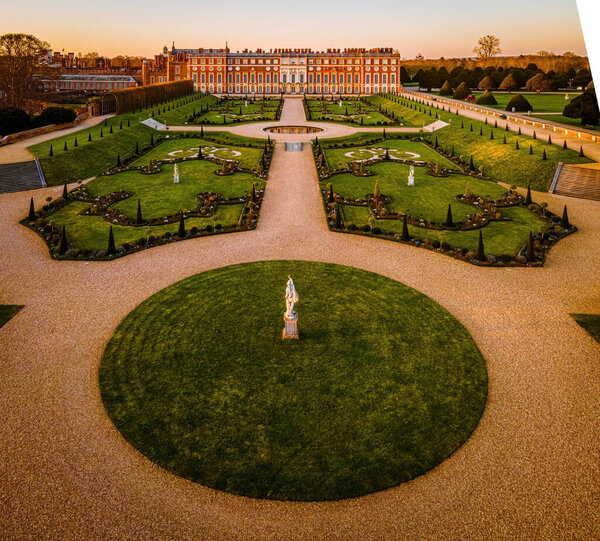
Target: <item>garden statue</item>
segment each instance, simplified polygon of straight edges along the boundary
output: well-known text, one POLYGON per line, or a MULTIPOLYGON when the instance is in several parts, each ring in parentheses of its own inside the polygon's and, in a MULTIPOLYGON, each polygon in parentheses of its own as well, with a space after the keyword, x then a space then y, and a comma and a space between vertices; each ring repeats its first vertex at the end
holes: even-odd
POLYGON ((410 167, 408 179, 408 186, 414 186, 414 165, 411 165, 410 167))
POLYGON ((174 178, 173 183, 179 184, 179 177, 178 166, 179 165, 175 164, 174 171, 174 178))
POLYGON ((284 315, 284 320, 285 326, 283 332, 283 339, 295 339, 299 338, 297 325, 298 319, 298 314, 293 310, 294 304, 298 301, 299 297, 294 285, 292 278, 289 275, 285 293, 286 307, 286 311, 284 315))
POLYGON ((340 98, 339 105, 340 109, 342 106, 342 101, 340 98))

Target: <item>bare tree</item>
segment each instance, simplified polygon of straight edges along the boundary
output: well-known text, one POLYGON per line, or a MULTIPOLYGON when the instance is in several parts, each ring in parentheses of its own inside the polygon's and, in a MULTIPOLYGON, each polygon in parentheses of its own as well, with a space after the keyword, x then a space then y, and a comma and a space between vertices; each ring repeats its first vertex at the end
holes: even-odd
POLYGON ((477 45, 473 50, 474 53, 476 53, 477 57, 482 60, 486 60, 492 58, 501 52, 500 43, 500 39, 493 35, 487 35, 482 37, 478 40, 477 45))
POLYGON ((421 61, 425 60, 424 56, 420 53, 415 57, 415 60, 420 61, 421 61))
POLYGON ((21 34, 5 34, 0 37, 0 88, 9 106, 22 108, 26 106, 27 100, 33 96, 37 89, 39 81, 37 77, 43 69, 40 65, 40 58, 50 50, 49 44, 31 35, 21 34))

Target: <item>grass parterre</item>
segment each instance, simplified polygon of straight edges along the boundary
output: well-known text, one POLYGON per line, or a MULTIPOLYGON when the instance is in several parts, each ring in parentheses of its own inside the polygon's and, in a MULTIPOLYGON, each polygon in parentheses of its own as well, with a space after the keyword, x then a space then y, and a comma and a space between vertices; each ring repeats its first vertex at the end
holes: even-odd
POLYGON ((484 359, 466 329, 453 316, 429 298, 404 285, 377 274, 338 265, 296 261, 269 261, 231 266, 196 275, 164 289, 143 302, 122 321, 104 351, 99 370, 99 386, 107 412, 126 440, 151 460, 175 474, 214 488, 251 497, 306 501, 343 499, 382 490, 413 479, 443 461, 469 437, 484 410, 487 394, 487 375, 484 359), (282 341, 285 283, 291 274, 301 298, 298 304, 300 341, 282 341))
POLYGON ((67 193, 66 184, 61 198, 50 201, 40 209, 30 208, 29 213, 22 223, 35 230, 46 240, 52 257, 62 259, 109 259, 167 242, 211 234, 252 229, 256 226, 273 149, 266 140, 247 139, 237 136, 235 140, 247 146, 223 145, 220 140, 230 139, 227 134, 211 133, 210 138, 196 139, 185 137, 166 140, 129 164, 116 166, 97 178, 67 193), (175 166, 179 173, 179 183, 174 183, 175 166))
POLYGON ((186 123, 201 125, 234 125, 251 122, 255 122, 273 120, 279 120, 283 104, 283 100, 255 96, 242 99, 224 96, 209 104, 204 105, 197 111, 196 111, 188 118, 186 123))
MULTIPOLYGON (((383 109, 370 104, 368 98, 344 98, 332 96, 331 98, 305 99, 303 101, 307 121, 323 121, 340 123, 350 125, 381 126, 401 124, 401 122, 397 122, 385 113, 383 109)), ((403 125, 411 125, 404 122, 403 125)))
POLYGON ((330 229, 358 234, 373 235, 435 250, 476 264, 497 266, 516 265, 541 265, 550 247, 558 240, 577 229, 569 222, 566 209, 563 217, 552 215, 545 207, 519 195, 513 188, 507 190, 475 170, 461 164, 457 157, 441 155, 436 148, 417 138, 410 140, 377 137, 373 134, 358 134, 345 141, 315 141, 313 149, 330 229), (415 186, 407 186, 411 164, 414 168, 415 186))

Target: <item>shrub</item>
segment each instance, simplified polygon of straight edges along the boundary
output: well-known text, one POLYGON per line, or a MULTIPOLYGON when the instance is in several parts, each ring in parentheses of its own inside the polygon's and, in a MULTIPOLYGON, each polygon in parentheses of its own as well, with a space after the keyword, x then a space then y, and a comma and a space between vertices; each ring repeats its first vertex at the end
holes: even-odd
POLYGON ((490 76, 485 76, 479 83, 477 87, 479 90, 483 90, 488 91, 492 90, 497 87, 496 86, 490 76))
POLYGON ((540 92, 552 90, 552 86, 550 82, 543 73, 537 73, 526 82, 526 89, 530 91, 540 92))
POLYGON ((591 89, 587 89, 579 96, 574 99, 564 108, 563 115, 572 118, 581 118, 582 124, 597 125, 599 124, 600 112, 596 94, 593 88, 591 89))
POLYGON ((500 90, 505 90, 510 92, 511 91, 519 89, 522 86, 513 73, 510 73, 502 82, 499 87, 500 90))
POLYGON ((531 105, 521 94, 516 94, 509 102, 504 110, 512 112, 514 107, 514 111, 519 112, 523 112, 532 111, 533 109, 531 105))
POLYGON ((42 113, 33 120, 36 126, 43 126, 51 124, 59 124, 70 123, 74 121, 76 117, 76 114, 74 110, 70 108, 60 107, 48 107, 42 111, 42 113))
POLYGON ((468 85, 464 82, 458 86, 453 95, 453 99, 463 100, 467 98, 470 92, 468 85))
POLYGON ((439 94, 443 96, 449 96, 453 95, 453 89, 451 84, 449 80, 446 80, 440 89, 439 94))
POLYGON ((477 100, 477 104, 484 105, 497 105, 497 100, 489 90, 486 90, 477 100))
POLYGON ((109 234, 107 252, 108 255, 113 255, 116 253, 116 249, 113 231, 112 225, 111 225, 109 230, 109 234))
POLYGON ((20 109, 12 107, 0 109, 0 135, 7 135, 27 130, 27 129, 31 128, 31 122, 29 117, 26 112, 20 109))
POLYGON ((481 262, 487 261, 486 260, 483 241, 482 235, 482 231, 480 229, 479 234, 477 253, 477 260, 481 262))

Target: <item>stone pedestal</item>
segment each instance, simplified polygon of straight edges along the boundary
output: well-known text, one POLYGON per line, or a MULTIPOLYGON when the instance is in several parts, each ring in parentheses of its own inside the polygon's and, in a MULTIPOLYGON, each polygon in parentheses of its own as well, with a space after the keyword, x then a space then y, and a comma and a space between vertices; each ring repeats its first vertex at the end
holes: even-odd
POLYGON ((293 311, 291 316, 284 314, 284 320, 283 339, 299 339, 298 326, 297 327, 298 319, 298 314, 293 311))

